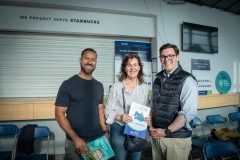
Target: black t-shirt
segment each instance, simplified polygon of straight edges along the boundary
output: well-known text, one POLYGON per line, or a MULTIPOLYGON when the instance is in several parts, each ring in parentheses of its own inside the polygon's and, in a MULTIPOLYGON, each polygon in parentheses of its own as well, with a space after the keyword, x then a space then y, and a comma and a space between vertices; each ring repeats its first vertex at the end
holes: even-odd
MULTIPOLYGON (((98 104, 103 104, 103 95, 104 91, 102 83, 99 82, 93 78, 90 80, 86 80, 81 78, 77 75, 75 75, 63 82, 59 89, 55 104, 57 106, 68 107, 66 116, 69 121, 71 126, 75 132, 78 136, 86 141, 91 141, 97 139, 103 135, 103 131, 100 123, 99 108, 98 104)), ((68 139, 71 140, 71 138, 67 136, 68 139)))

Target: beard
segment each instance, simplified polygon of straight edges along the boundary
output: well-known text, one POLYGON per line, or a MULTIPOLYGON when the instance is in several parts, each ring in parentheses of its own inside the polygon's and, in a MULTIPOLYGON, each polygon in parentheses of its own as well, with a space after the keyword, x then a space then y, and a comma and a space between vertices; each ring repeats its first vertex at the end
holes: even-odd
MULTIPOLYGON (((94 68, 91 70, 87 70, 84 68, 85 67, 81 65, 81 69, 85 75, 86 73, 87 75, 92 74, 92 72, 96 69, 94 68)), ((90 65, 90 66, 94 67, 91 65, 90 65)))

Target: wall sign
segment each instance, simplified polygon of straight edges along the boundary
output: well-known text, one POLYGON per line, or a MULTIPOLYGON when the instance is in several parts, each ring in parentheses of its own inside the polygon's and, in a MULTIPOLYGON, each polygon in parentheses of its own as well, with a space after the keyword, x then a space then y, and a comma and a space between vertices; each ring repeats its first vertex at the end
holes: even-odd
POLYGON ((210 64, 210 60, 198 59, 191 59, 192 74, 194 75, 197 80, 198 84, 198 94, 201 95, 211 95, 212 93, 212 86, 211 75, 210 64))
POLYGON ((152 76, 151 51, 151 44, 149 43, 138 42, 126 41, 115 41, 115 82, 118 82, 118 78, 120 75, 120 73, 121 63, 125 56, 125 55, 130 54, 138 54, 142 63, 143 63, 144 81, 148 86, 148 90, 152 90, 152 76))
POLYGON ((224 94, 228 93, 231 88, 231 79, 228 73, 224 71, 220 71, 217 75, 215 83, 216 83, 216 86, 219 92, 224 94))
POLYGON ((42 8, 15 6, 0 6, 0 30, 42 32, 67 33, 80 33, 98 35, 121 35, 143 37, 155 37, 154 24, 151 17, 131 15, 127 14, 121 14, 98 12, 94 12, 77 10, 73 10, 42 8), (132 25, 125 25, 130 24, 132 25))

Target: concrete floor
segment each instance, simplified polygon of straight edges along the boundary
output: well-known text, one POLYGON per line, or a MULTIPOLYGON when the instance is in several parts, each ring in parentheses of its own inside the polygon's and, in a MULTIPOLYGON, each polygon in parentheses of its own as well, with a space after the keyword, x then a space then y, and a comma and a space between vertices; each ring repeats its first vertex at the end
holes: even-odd
MULTIPOLYGON (((144 148, 142 152, 141 159, 142 160, 152 160, 152 156, 151 147, 146 147, 148 148, 144 148)), ((64 160, 64 154, 58 154, 60 155, 55 155, 55 160, 64 160)), ((49 158, 49 160, 54 160, 53 155, 50 155, 49 158)))
MULTIPOLYGON (((152 155, 151 146, 148 146, 144 148, 142 152, 141 159, 142 160, 152 160, 152 155)), ((204 160, 203 156, 202 158, 202 153, 201 149, 197 149, 192 155, 192 159, 191 158, 190 156, 189 159, 190 160, 198 160, 196 159, 200 160, 204 160)), ((64 154, 59 154, 61 155, 56 155, 55 158, 55 160, 64 160, 64 154)), ((233 157, 228 158, 228 160, 239 160, 237 156, 233 156, 233 157)), ((49 158, 49 160, 54 160, 53 155, 50 155, 49 158)), ((221 160, 221 158, 217 158, 216 160, 221 160)), ((193 147, 192 149, 195 150, 196 148, 193 147)))

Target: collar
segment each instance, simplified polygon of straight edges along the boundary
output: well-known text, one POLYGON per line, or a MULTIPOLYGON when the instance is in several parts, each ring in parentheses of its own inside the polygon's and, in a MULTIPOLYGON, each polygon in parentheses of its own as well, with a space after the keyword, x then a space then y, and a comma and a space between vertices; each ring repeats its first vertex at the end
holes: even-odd
POLYGON ((178 65, 177 67, 173 69, 170 73, 169 72, 167 76, 166 73, 164 70, 163 75, 166 77, 170 77, 170 75, 180 66, 178 65))
MULTIPOLYGON (((127 78, 123 79, 121 85, 122 83, 122 88, 125 88, 124 84, 124 80, 127 78)), ((136 84, 140 85, 140 83, 138 79, 137 78, 137 83, 136 84)))

